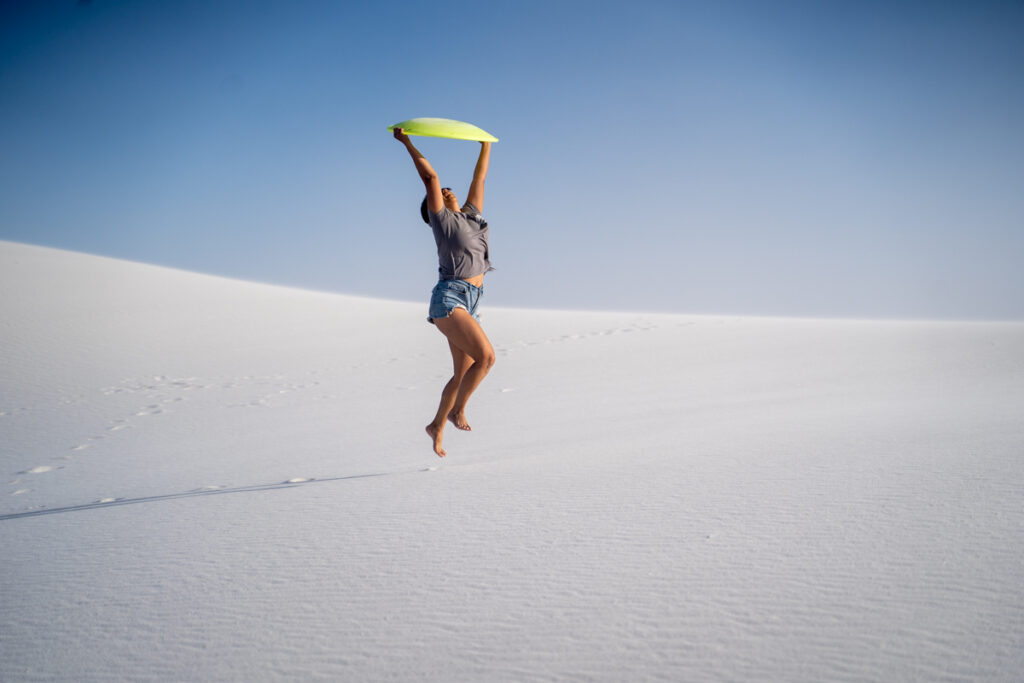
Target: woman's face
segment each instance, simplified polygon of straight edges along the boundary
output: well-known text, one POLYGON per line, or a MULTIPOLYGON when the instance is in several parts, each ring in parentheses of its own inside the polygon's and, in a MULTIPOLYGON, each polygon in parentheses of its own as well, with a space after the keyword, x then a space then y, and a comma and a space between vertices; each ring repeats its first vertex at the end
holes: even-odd
POLYGON ((459 203, 457 198, 450 188, 442 188, 442 195, 445 207, 453 211, 458 212, 460 209, 459 203))

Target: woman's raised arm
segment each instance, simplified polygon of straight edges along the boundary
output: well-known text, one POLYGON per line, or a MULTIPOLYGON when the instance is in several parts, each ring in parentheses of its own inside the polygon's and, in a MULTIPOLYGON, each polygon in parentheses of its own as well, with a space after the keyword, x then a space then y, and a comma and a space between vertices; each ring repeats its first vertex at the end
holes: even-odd
POLYGON ((479 157, 475 168, 472 182, 467 197, 467 203, 473 204, 478 210, 482 211, 483 207, 485 184, 485 180, 488 172, 491 142, 481 142, 481 148, 479 157))
POLYGON ((393 133, 394 137, 405 146, 413 160, 417 171, 426 188, 428 210, 433 213, 438 213, 445 207, 438 175, 424 156, 415 147, 401 128, 394 128, 393 133))

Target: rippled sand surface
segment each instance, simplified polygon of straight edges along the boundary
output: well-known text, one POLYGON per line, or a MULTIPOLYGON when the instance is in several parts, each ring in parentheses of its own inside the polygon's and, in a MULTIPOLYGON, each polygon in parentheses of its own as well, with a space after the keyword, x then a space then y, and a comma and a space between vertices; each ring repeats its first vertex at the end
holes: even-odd
POLYGON ((0 544, 0 680, 416 680, 420 681, 631 680, 1018 680, 1024 665, 1024 324, 814 320, 485 309, 483 321, 499 360, 469 406, 473 432, 446 431, 447 459, 436 458, 423 431, 451 369, 445 340, 423 320, 426 306, 272 287, 0 242, 0 544))

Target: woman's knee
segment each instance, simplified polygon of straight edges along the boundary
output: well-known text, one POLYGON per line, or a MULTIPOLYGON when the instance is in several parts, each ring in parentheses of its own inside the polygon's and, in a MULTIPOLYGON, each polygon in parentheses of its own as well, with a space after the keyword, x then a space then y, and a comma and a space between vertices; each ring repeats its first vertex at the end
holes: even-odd
POLYGON ((485 370, 492 367, 496 360, 496 355, 490 344, 486 342, 467 353, 471 359, 471 366, 482 366, 485 370))
POLYGON ((496 361, 496 355, 493 349, 489 346, 479 354, 479 358, 474 358, 475 362, 480 364, 488 370, 493 367, 496 361))

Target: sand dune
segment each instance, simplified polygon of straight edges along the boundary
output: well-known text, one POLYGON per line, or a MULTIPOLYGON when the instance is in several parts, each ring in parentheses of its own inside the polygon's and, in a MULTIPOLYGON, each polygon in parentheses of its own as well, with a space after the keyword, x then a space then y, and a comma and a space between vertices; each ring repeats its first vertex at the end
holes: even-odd
POLYGON ((5 550, 0 586, 0 680, 774 680, 1018 680, 1024 667, 1024 419, 1024 324, 821 320, 485 309, 484 321, 499 362, 470 405, 473 433, 447 432, 447 459, 435 458, 423 430, 451 369, 444 339, 424 321, 426 305, 317 293, 235 281, 25 245, 0 242, 0 539, 5 550))

